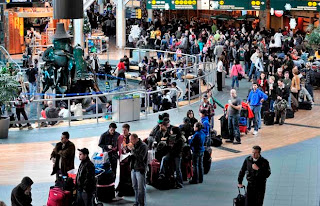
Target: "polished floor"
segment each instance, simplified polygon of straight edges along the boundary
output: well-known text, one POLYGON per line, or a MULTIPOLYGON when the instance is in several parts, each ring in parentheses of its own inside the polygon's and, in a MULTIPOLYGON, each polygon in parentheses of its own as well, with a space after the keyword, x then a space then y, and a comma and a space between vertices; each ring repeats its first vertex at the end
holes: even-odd
MULTIPOLYGON (((320 105, 316 104, 311 111, 300 110, 295 114, 295 118, 287 120, 285 125, 263 126, 258 135, 254 136, 250 134, 242 136, 242 145, 223 144, 222 148, 213 148, 213 158, 212 171, 206 176, 203 185, 185 185, 185 188, 178 190, 160 191, 148 186, 147 205, 209 205, 226 206, 232 204, 232 198, 236 196, 237 192, 236 186, 238 173, 245 155, 250 154, 252 146, 258 144, 263 148, 263 154, 270 162, 272 174, 268 181, 265 202, 265 206, 280 206, 285 205, 314 206, 319 205, 319 183, 320 169, 319 165, 320 149, 320 112, 320 105)), ((33 193, 34 205, 45 205, 49 189, 55 178, 50 176, 52 165, 49 159, 54 144, 59 141, 61 132, 68 130, 71 135, 71 141, 75 143, 77 148, 87 147, 91 152, 100 150, 97 145, 99 137, 108 128, 108 123, 104 122, 97 124, 93 122, 82 125, 74 125, 70 128, 65 126, 39 129, 35 129, 31 131, 10 131, 9 139, 0 140, 0 199, 9 204, 11 189, 20 181, 23 176, 29 176, 34 180, 33 193)), ((153 114, 139 121, 130 123, 132 127, 132 132, 138 133, 141 138, 147 137, 152 127, 156 124, 157 114, 153 114)), ((170 111, 171 123, 175 125, 180 124, 188 109, 198 110, 198 103, 181 108, 177 111, 170 111)), ((238 94, 241 99, 246 98, 249 82, 242 81, 238 94)), ((229 99, 228 88, 214 96, 225 104, 229 99)), ((223 111, 219 108, 216 112, 215 128, 219 131, 219 119, 223 111)), ((132 205, 132 198, 126 198, 125 200, 116 204, 132 205)), ((318 89, 315 93, 316 98, 315 103, 319 102, 320 93, 318 89)), ((78 159, 75 165, 79 165, 78 159)))

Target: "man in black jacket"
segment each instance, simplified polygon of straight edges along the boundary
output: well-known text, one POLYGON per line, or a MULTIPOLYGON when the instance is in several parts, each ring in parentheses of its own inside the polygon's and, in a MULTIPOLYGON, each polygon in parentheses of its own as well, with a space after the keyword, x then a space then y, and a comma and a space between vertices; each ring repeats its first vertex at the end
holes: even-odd
POLYGON ((246 173, 247 175, 246 177, 248 182, 247 189, 246 202, 246 206, 262 206, 263 204, 266 187, 266 183, 267 179, 271 174, 271 172, 268 160, 267 160, 261 156, 261 148, 258 146, 254 146, 252 151, 252 155, 246 158, 239 173, 238 180, 238 187, 241 188, 243 187, 242 182, 246 173))
POLYGON ((131 156, 131 175, 132 183, 135 193, 135 204, 133 205, 140 206, 145 206, 146 204, 146 176, 148 149, 147 145, 141 141, 137 134, 131 134, 130 138, 130 142, 128 146, 128 147, 131 151, 132 155, 131 156))
POLYGON ((33 181, 28 177, 24 177, 19 185, 18 185, 12 190, 11 197, 11 205, 14 206, 31 206, 32 199, 31 196, 31 186, 33 183, 33 181))
POLYGON ((89 155, 89 151, 86 147, 82 149, 78 149, 79 153, 79 158, 81 162, 78 171, 76 178, 77 198, 77 205, 80 206, 92 206, 93 200, 92 202, 93 195, 95 188, 95 169, 94 165, 90 160, 88 156, 89 155))
POLYGON ((111 164, 112 170, 116 176, 117 167, 118 153, 118 146, 117 144, 119 135, 121 135, 119 133, 115 131, 117 127, 118 126, 114 123, 110 123, 109 128, 109 130, 101 135, 98 146, 99 145, 103 150, 103 152, 108 152, 109 160, 111 164))

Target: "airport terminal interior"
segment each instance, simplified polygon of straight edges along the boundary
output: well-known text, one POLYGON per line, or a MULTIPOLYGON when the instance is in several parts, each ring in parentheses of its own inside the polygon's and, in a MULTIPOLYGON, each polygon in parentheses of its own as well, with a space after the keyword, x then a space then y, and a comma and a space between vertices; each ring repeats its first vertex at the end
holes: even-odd
POLYGON ((158 206, 191 205, 208 206, 320 206, 320 2, 304 0, 297 1, 279 0, 171 0, 0 0, 0 206, 98 206, 109 205, 158 206))

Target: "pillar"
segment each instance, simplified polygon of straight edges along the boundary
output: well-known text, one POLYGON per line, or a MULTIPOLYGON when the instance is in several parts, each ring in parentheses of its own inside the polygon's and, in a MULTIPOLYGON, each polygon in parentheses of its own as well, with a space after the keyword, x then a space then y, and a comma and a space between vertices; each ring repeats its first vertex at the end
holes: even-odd
POLYGON ((83 49, 84 47, 84 35, 83 31, 84 19, 75 19, 73 20, 74 36, 74 46, 79 44, 83 49))
POLYGON ((147 9, 148 19, 148 21, 154 21, 153 14, 153 10, 151 9, 147 9))
POLYGON ((123 0, 117 0, 116 11, 116 44, 118 48, 123 48, 125 47, 126 37, 125 28, 126 30, 125 17, 125 6, 123 2, 123 0))

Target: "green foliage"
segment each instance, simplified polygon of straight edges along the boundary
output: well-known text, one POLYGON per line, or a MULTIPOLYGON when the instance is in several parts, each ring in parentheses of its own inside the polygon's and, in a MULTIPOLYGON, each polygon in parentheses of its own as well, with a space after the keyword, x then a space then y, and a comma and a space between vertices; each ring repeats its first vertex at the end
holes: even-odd
POLYGON ((84 16, 84 20, 83 31, 85 35, 91 33, 91 25, 88 17, 85 11, 84 16))
POLYGON ((6 105, 6 102, 13 100, 17 96, 19 87, 19 83, 17 80, 16 76, 12 76, 10 73, 9 69, 5 67, 4 67, 0 69, 0 89, 1 87, 0 94, 0 106, 2 105, 6 105))
MULTIPOLYGON (((88 16, 86 15, 86 11, 84 14, 84 18, 83 31, 85 35, 91 33, 91 26, 88 16)), ((71 20, 69 25, 68 32, 71 35, 75 34, 74 33, 74 28, 73 24, 74 20, 71 20)))
POLYGON ((310 35, 307 36, 307 40, 308 40, 310 45, 315 48, 319 48, 318 47, 320 44, 320 27, 315 28, 313 31, 312 31, 310 35))

